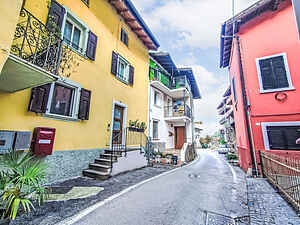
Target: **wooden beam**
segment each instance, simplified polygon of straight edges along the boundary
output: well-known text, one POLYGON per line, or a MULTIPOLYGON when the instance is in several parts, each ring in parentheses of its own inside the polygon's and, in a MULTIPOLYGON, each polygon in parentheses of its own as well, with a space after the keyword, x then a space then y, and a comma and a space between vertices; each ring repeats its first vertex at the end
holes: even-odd
POLYGON ((136 31, 140 31, 144 29, 140 28, 134 28, 131 30, 136 31))
POLYGON ((135 20, 137 19, 126 18, 125 17, 125 22, 128 22, 126 23, 131 22, 137 21, 135 20))

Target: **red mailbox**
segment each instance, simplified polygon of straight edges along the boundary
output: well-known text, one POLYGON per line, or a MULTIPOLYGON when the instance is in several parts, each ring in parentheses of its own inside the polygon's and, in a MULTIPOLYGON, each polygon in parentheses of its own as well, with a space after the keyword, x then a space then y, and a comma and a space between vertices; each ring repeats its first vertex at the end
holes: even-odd
POLYGON ((36 155, 43 156, 50 155, 52 154, 54 141, 56 129, 54 128, 40 127, 38 127, 34 129, 32 144, 32 149, 34 154, 36 155))

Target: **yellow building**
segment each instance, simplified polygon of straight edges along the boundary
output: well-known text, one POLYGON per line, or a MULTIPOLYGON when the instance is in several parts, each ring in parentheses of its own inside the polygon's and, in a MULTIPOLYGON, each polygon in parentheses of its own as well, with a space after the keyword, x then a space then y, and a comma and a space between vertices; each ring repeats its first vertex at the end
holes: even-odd
POLYGON ((113 138, 122 145, 126 140, 126 128, 129 120, 137 120, 147 122, 148 108, 148 87, 149 58, 148 50, 155 50, 160 46, 130 0, 116 0, 112 1, 104 0, 23 0, 0 1, 0 19, 1 26, 6 32, 0 32, 0 130, 21 131, 32 131, 37 127, 48 127, 56 129, 53 154, 46 158, 52 168, 49 179, 61 179, 79 174, 104 149, 111 145, 113 138))

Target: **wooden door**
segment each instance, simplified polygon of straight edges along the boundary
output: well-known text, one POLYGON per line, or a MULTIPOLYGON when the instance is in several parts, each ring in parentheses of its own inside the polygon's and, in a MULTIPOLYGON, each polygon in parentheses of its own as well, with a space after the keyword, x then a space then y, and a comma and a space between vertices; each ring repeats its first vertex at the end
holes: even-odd
POLYGON ((181 149, 185 142, 185 127, 175 127, 175 149, 181 149))
POLYGON ((115 144, 122 144, 123 124, 123 122, 124 108, 123 108, 119 106, 115 105, 114 112, 113 129, 112 143, 115 144))

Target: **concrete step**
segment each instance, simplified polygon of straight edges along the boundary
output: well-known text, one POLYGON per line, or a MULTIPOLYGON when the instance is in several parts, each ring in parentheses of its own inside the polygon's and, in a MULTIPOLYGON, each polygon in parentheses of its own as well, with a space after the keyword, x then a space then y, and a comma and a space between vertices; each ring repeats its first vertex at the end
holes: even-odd
POLYGON ((106 165, 110 166, 111 164, 111 162, 113 162, 113 163, 118 161, 113 159, 112 161, 111 160, 112 159, 108 159, 96 158, 95 161, 96 164, 106 165))
POLYGON ((107 154, 100 154, 100 159, 111 159, 112 157, 113 160, 117 160, 119 156, 120 158, 120 155, 113 154, 115 155, 107 154))
POLYGON ((90 169, 83 170, 83 176, 85 176, 98 179, 105 180, 109 178, 110 176, 110 174, 106 172, 102 172, 90 169))
MULTIPOLYGON (((125 151, 114 151, 114 155, 117 155, 119 157, 123 155, 121 154, 125 151)), ((107 149, 107 150, 104 151, 104 154, 109 154, 110 155, 112 150, 107 149)))
POLYGON ((111 169, 111 166, 110 165, 106 165, 95 163, 90 163, 89 165, 89 169, 96 170, 96 171, 105 172, 109 173, 111 169))

